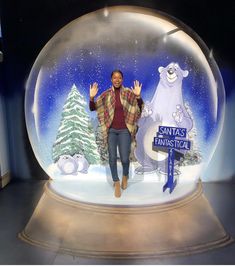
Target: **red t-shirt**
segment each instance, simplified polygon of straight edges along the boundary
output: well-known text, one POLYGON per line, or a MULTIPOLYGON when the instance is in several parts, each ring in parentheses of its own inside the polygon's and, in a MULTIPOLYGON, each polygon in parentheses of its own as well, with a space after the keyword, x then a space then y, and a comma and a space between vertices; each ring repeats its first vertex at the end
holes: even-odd
POLYGON ((115 89, 115 104, 114 117, 111 125, 110 128, 119 129, 123 129, 127 128, 126 124, 125 123, 125 119, 124 114, 123 107, 121 103, 120 96, 120 89, 115 89))

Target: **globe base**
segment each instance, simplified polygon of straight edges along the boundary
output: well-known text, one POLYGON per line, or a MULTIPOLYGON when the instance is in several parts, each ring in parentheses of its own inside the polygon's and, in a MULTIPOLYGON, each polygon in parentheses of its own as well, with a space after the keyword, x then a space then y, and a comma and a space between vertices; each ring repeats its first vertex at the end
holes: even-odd
POLYGON ((202 252, 230 244, 233 240, 225 231, 202 191, 202 186, 200 182, 193 193, 171 203, 154 205, 134 206, 106 205, 98 205, 71 200, 64 197, 55 192, 48 182, 45 186, 45 190, 30 220, 25 228, 19 235, 21 239, 33 245, 39 246, 47 249, 75 256, 106 258, 122 258, 124 259, 174 256, 187 255, 202 252))

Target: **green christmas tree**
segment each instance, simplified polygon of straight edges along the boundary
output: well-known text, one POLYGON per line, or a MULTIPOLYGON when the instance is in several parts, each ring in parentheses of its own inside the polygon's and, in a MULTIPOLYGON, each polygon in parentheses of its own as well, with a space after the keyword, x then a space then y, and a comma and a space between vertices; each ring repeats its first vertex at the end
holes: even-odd
POLYGON ((75 154, 83 154, 87 160, 91 164, 96 164, 100 162, 100 158, 97 147, 96 140, 93 127, 92 127, 90 119, 85 109, 87 107, 87 103, 74 84, 71 89, 63 108, 61 120, 56 139, 52 149, 52 157, 55 163, 59 158, 60 156, 65 154, 73 156, 75 154))
POLYGON ((104 141, 101 130, 101 127, 99 123, 96 129, 96 143, 98 147, 98 151, 100 155, 101 161, 102 164, 106 164, 108 161, 108 150, 107 145, 104 141))
POLYGON ((202 156, 198 145, 196 140, 197 134, 197 130, 195 126, 193 115, 189 103, 186 102, 185 105, 186 110, 192 119, 193 121, 193 127, 190 131, 188 135, 188 139, 190 140, 191 144, 191 149, 187 151, 186 152, 183 158, 182 157, 179 163, 179 166, 183 166, 200 164, 202 160, 202 156))

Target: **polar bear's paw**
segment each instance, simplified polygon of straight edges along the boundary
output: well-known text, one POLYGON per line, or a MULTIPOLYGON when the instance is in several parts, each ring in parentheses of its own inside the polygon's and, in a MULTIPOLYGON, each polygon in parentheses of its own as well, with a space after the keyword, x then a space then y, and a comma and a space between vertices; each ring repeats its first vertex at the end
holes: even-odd
POLYGON ((178 124, 182 122, 184 114, 183 116, 183 110, 181 106, 182 105, 178 105, 177 104, 176 109, 175 113, 174 111, 172 115, 176 123, 178 124))
POLYGON ((152 110, 151 103, 147 101, 146 102, 144 106, 144 109, 142 110, 141 117, 146 117, 150 116, 153 112, 152 110))

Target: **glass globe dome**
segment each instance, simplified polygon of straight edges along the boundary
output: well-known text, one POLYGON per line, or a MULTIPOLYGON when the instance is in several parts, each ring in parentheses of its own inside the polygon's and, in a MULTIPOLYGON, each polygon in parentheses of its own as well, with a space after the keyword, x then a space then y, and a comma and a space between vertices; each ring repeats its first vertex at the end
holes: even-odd
POLYGON ((142 121, 152 116, 154 123, 146 124, 144 134, 141 134, 141 122, 137 136, 137 147, 143 147, 137 153, 133 152, 130 170, 130 182, 129 193, 118 202, 128 204, 132 203, 143 204, 171 201, 187 194, 193 190, 203 171, 210 161, 219 139, 224 119, 225 101, 225 93, 222 79, 213 55, 195 32, 180 21, 166 14, 144 8, 127 6, 120 6, 106 8, 93 12, 76 19, 58 31, 44 47, 38 56, 30 72, 26 86, 25 103, 25 113, 27 129, 32 147, 38 162, 51 179, 53 188, 68 197, 80 200, 102 203, 113 203, 113 188, 105 150, 100 142, 99 129, 95 112, 89 111, 89 86, 96 81, 99 86, 99 94, 111 86, 110 75, 113 69, 120 69, 124 74, 124 86, 131 88, 135 79, 142 83, 142 97, 145 103, 145 107, 142 113, 142 121), (177 163, 176 174, 179 184, 174 193, 163 196, 161 184, 165 182, 166 174, 157 168, 153 171, 147 171, 141 159, 147 157, 158 164, 168 157, 166 153, 152 150, 152 143, 159 125, 180 126, 186 117, 190 122, 187 138, 191 141, 191 148, 177 163), (165 90, 163 82, 164 74, 172 81, 171 89, 165 90), (172 90, 177 87, 177 94, 172 90), (142 198, 138 193, 140 187, 142 198), (159 194, 155 194, 159 187, 159 194))

